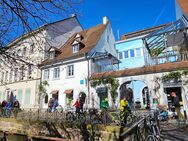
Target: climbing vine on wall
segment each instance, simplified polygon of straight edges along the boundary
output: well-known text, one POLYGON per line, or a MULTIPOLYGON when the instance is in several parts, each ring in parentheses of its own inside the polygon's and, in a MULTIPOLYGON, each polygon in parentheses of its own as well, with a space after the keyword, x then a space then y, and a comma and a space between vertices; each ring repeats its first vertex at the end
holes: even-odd
POLYGON ((94 88, 98 86, 103 85, 107 86, 110 90, 110 92, 113 104, 114 104, 116 99, 118 95, 117 90, 119 86, 119 81, 115 78, 113 76, 110 76, 103 78, 104 77, 100 78, 92 79, 90 82, 90 86, 94 88))

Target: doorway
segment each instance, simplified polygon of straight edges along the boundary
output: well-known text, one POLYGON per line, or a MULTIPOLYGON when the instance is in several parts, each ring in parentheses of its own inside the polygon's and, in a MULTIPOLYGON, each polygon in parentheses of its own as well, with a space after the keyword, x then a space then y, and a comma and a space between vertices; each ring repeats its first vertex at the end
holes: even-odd
POLYGON ((179 98, 180 102, 180 106, 183 106, 182 102, 182 98, 181 91, 182 93, 181 87, 167 87, 169 88, 164 88, 164 92, 167 94, 168 106, 168 107, 170 111, 174 111, 174 109, 172 109, 173 97, 172 99, 171 93, 173 92, 177 93, 176 94, 179 98))

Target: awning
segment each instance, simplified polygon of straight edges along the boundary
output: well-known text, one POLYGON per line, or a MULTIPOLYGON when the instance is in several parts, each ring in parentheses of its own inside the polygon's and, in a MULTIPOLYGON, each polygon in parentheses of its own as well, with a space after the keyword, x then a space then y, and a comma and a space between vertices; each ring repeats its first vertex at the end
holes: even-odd
POLYGON ((68 89, 63 92, 66 94, 72 94, 73 93, 73 89, 68 89))
POLYGON ((57 90, 53 90, 52 89, 51 94, 58 94, 59 91, 57 90))

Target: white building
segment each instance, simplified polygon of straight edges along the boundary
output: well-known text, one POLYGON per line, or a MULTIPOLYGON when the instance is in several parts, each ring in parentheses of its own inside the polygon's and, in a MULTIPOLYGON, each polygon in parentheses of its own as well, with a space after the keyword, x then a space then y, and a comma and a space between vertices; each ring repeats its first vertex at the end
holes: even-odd
POLYGON ((86 102, 85 107, 91 107, 91 97, 90 87, 88 83, 88 80, 91 74, 95 72, 102 72, 106 71, 115 70, 117 66, 112 64, 117 63, 117 58, 116 60, 117 54, 114 45, 115 42, 114 37, 110 23, 106 17, 103 18, 103 23, 83 31, 79 32, 75 34, 68 40, 66 44, 59 49, 53 47, 49 49, 50 54, 50 58, 45 61, 41 63, 42 75, 42 81, 47 81, 49 85, 45 88, 47 89, 48 101, 43 96, 42 105, 46 109, 49 98, 53 97, 58 99, 59 103, 63 108, 67 108, 71 107, 74 101, 78 98, 80 93, 82 92, 86 94, 86 102))
POLYGON ((5 55, 1 55, 0 58, 2 60, 0 63, 0 101, 6 100, 11 90, 20 102, 23 108, 30 108, 34 107, 38 105, 38 86, 40 82, 41 72, 37 65, 43 61, 48 55, 46 51, 52 46, 57 47, 62 46, 74 33, 83 30, 80 24, 75 16, 53 23, 45 25, 27 34, 23 35, 12 42, 8 45, 8 49, 5 51, 12 57, 6 57, 5 55))

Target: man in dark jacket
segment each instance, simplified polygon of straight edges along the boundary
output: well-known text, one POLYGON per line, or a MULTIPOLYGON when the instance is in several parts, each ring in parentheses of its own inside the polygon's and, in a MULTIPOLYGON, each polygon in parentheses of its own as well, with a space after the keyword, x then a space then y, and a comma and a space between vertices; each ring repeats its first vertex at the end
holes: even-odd
POLYGON ((180 100, 178 96, 177 96, 175 92, 172 92, 171 95, 173 97, 173 101, 172 104, 175 108, 175 110, 179 119, 183 119, 183 116, 181 112, 180 111, 180 100))

